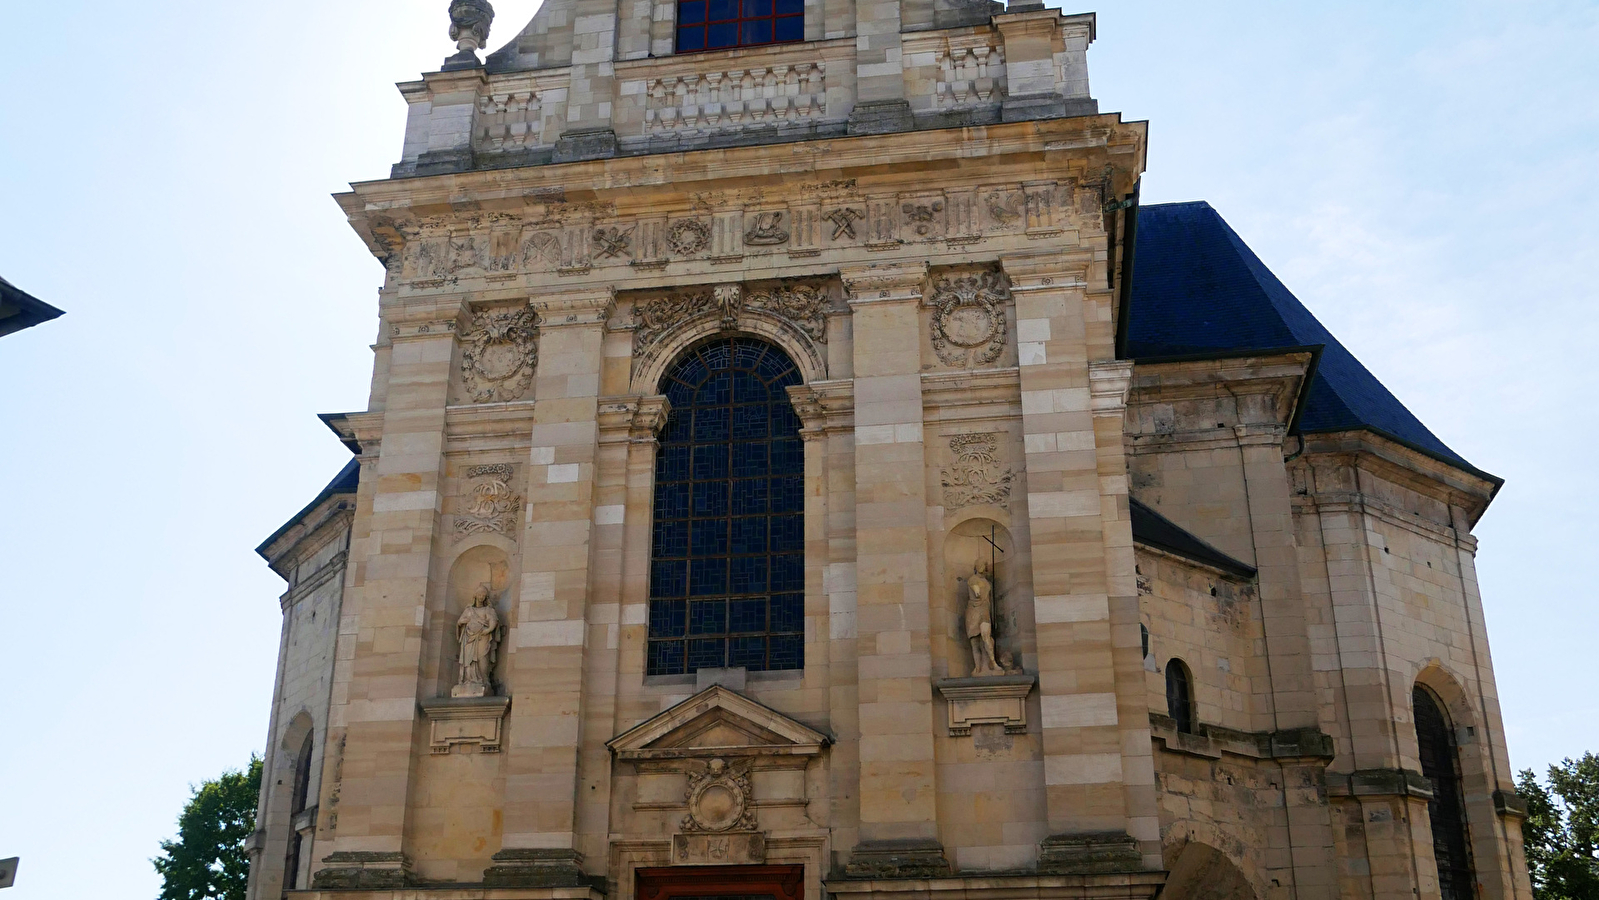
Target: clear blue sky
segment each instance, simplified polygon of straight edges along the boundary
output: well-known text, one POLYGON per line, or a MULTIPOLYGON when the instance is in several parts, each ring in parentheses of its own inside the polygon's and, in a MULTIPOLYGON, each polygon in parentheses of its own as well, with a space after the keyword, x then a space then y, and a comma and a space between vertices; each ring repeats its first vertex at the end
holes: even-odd
MULTIPOLYGON (((4 900, 153 898, 159 883, 147 861, 174 826, 190 784, 242 763, 264 742, 283 589, 252 549, 315 494, 349 456, 314 415, 365 407, 380 270, 327 197, 350 181, 383 178, 400 151, 404 105, 392 84, 436 67, 449 50, 445 0, 240 3, 60 0, 0 35, 0 275, 69 313, 63 319, 0 341, 0 603, 0 856, 22 855, 19 884, 4 900)), ((1449 445, 1508 482, 1479 527, 1479 564, 1513 764, 1528 768, 1599 747, 1592 519, 1599 505, 1593 365, 1599 342, 1595 292, 1599 213, 1599 4, 1576 2, 1106 2, 1089 66, 1100 108, 1151 121, 1146 201, 1208 199, 1327 326, 1449 445)), ((495 47, 530 17, 537 0, 499 0, 495 47)))

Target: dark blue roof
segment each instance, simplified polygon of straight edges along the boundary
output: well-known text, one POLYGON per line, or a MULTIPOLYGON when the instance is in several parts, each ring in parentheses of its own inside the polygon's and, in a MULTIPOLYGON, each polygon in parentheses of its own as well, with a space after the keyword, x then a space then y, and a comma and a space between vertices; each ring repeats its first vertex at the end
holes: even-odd
POLYGON ((352 458, 313 500, 258 546, 257 553, 265 557, 265 550, 275 541, 327 499, 338 494, 353 494, 357 491, 360 471, 358 459, 352 458))
POLYGON ((1323 350, 1297 425, 1305 433, 1369 429, 1475 472, 1467 462, 1445 445, 1364 367, 1271 272, 1209 204, 1202 201, 1140 206, 1138 214, 1131 303, 1125 354, 1140 359, 1321 345, 1323 350))

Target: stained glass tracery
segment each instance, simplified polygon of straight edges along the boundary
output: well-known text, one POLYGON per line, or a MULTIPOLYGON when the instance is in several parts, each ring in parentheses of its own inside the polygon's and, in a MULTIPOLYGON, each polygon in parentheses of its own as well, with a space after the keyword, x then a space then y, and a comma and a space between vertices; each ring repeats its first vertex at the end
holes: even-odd
POLYGON ((661 383, 671 407, 657 457, 651 570, 647 674, 682 674, 709 667, 742 666, 752 671, 803 668, 803 453, 799 436, 800 424, 784 389, 803 380, 788 356, 775 346, 750 338, 732 338, 696 347, 673 365, 661 383))

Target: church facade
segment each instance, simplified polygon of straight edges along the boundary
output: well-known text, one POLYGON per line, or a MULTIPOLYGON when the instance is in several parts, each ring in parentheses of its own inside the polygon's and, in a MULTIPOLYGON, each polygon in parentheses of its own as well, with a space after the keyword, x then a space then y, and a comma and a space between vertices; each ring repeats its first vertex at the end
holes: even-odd
POLYGON ((400 86, 410 115, 393 175, 336 197, 384 271, 368 408, 322 417, 354 457, 315 499, 258 549, 288 585, 250 884, 251 898, 970 900, 1085 898, 1531 898, 1475 571, 1472 529, 1501 483, 1450 451, 1330 335, 1206 203, 1139 205, 1146 125, 1099 111, 1086 75, 1094 16, 969 0, 548 0, 508 45, 480 60, 493 16, 484 0, 457 0, 449 7, 457 50, 438 71, 400 86))

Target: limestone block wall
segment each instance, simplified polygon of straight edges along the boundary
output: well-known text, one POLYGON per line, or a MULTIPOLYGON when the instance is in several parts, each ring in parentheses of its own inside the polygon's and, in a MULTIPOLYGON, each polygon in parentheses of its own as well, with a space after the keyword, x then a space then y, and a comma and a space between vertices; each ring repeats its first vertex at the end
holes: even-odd
POLYGON ((349 495, 336 495, 321 504, 265 550, 273 566, 290 584, 281 601, 283 616, 278 665, 263 765, 262 788, 257 814, 257 831, 248 844, 252 862, 248 897, 277 897, 290 881, 307 887, 317 859, 313 829, 320 811, 316 808, 327 745, 331 684, 345 583, 351 519, 349 495), (294 816, 294 792, 306 735, 312 737, 308 792, 309 812, 294 816), (290 849, 296 832, 303 834, 297 869, 290 849))

